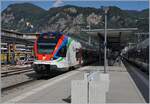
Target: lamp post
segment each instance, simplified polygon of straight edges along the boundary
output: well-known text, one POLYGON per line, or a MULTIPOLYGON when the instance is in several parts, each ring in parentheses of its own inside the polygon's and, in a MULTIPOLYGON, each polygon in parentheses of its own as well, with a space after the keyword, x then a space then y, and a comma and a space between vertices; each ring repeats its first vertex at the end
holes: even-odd
POLYGON ((105 27, 104 31, 105 29, 104 33, 105 31, 104 44, 104 73, 106 73, 106 69, 107 61, 107 55, 106 57, 107 51, 107 15, 109 8, 110 7, 103 7, 103 9, 105 13, 105 27))
MULTIPOLYGON (((89 29, 89 33, 91 30, 91 23, 89 21, 89 25, 87 26, 89 29)), ((91 45, 91 36, 89 34, 89 37, 88 44, 91 45)))

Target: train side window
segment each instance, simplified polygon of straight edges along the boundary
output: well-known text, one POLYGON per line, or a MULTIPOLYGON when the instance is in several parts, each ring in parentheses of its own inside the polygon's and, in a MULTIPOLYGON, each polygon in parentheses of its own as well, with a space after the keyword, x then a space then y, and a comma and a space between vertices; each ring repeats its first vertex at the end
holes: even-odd
POLYGON ((81 54, 80 49, 77 49, 76 53, 76 57, 77 61, 81 58, 81 54))
POLYGON ((61 48, 58 54, 62 57, 66 57, 67 49, 67 47, 65 46, 61 48))

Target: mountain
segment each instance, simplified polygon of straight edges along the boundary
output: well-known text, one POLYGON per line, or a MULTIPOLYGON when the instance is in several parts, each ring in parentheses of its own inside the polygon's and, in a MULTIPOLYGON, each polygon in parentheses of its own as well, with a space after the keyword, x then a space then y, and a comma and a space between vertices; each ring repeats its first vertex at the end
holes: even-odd
MULTIPOLYGON (((24 3, 22 4, 14 4, 10 5, 3 11, 2 12, 2 28, 19 31, 22 32, 37 32, 56 31, 60 31, 73 33, 75 32, 79 32, 81 28, 88 28, 89 23, 91 27, 92 28, 104 28, 104 13, 102 9, 101 8, 95 9, 97 8, 87 7, 80 7, 71 5, 67 5, 60 7, 50 8, 49 10, 45 10, 35 5, 28 3, 24 3)), ((110 6, 109 9, 110 7, 108 14, 108 27, 111 28, 129 28, 138 27, 140 31, 144 32, 148 32, 149 26, 149 17, 148 15, 149 9, 147 9, 140 11, 127 10, 123 10, 115 6, 110 6)))
POLYGON ((15 29, 13 30, 23 31, 21 32, 25 31, 29 32, 31 27, 32 31, 36 31, 36 29, 35 29, 41 18, 45 18, 44 17, 47 13, 48 12, 43 9, 39 7, 29 3, 24 3, 22 4, 13 4, 8 6, 2 13, 2 28, 15 29))

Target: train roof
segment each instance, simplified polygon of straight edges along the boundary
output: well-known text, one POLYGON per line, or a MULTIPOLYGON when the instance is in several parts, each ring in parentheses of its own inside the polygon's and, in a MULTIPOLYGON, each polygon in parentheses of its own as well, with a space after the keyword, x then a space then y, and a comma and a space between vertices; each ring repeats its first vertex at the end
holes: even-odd
POLYGON ((60 36, 64 34, 61 32, 46 32, 38 34, 41 36, 46 35, 55 35, 60 36))

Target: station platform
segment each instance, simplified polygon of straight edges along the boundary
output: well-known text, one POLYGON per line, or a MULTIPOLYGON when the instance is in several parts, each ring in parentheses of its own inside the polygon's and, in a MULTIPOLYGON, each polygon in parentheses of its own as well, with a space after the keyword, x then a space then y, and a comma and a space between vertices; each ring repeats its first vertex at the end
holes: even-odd
MULTIPOLYGON (((58 76, 48 80, 45 82, 41 83, 38 85, 32 87, 32 90, 25 90, 21 92, 23 93, 19 95, 14 98, 9 100, 10 101, 6 101, 6 103, 19 103, 17 104, 24 103, 63 103, 68 104, 66 103, 71 103, 71 81, 74 80, 83 80, 84 78, 84 73, 88 71, 92 71, 99 70, 102 74, 105 66, 89 65, 91 66, 86 66, 69 72, 58 76)), ((106 93, 106 103, 146 103, 142 95, 132 78, 123 64, 122 65, 122 62, 120 66, 107 66, 107 72, 109 73, 110 77, 110 84, 108 93, 106 93)))

